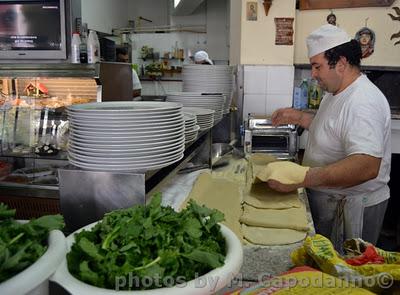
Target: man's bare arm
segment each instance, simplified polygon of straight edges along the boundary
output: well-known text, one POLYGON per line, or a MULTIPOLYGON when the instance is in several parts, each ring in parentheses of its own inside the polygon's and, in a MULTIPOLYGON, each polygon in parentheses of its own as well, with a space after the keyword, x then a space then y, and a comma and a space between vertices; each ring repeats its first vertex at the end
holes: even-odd
POLYGON ((354 154, 344 159, 324 167, 318 167, 312 168, 307 172, 304 183, 304 187, 329 187, 327 188, 338 187, 345 188, 355 186, 377 177, 378 175, 381 162, 381 158, 377 158, 369 155, 361 154, 354 154))

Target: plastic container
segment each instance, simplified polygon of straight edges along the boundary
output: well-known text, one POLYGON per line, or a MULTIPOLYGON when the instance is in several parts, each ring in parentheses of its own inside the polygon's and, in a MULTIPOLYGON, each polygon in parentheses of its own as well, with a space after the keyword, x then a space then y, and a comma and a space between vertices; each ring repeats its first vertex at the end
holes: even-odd
POLYGON ((294 87, 293 94, 293 108, 297 109, 301 109, 301 88, 299 87, 294 87))
POLYGON ((312 79, 310 83, 309 88, 308 96, 309 100, 308 107, 311 109, 318 109, 322 98, 322 90, 318 84, 317 80, 312 79))
MULTIPOLYGON (((157 295, 188 295, 198 295, 213 294, 224 287, 229 284, 232 279, 239 273, 243 260, 243 249, 240 241, 232 231, 221 223, 221 234, 226 238, 227 251, 224 265, 211 271, 196 279, 185 283, 184 286, 177 286, 169 288, 163 288, 139 291, 119 291, 101 288, 90 285, 79 280, 72 276, 68 270, 66 256, 61 265, 49 280, 56 282, 73 295, 79 295, 83 294, 87 295, 134 294, 157 295)), ((83 230, 88 230, 95 226, 96 222, 78 230, 67 237, 67 247, 69 252, 75 240, 75 234, 83 230)))
POLYGON ((87 53, 88 63, 91 64, 95 63, 100 62, 100 45, 96 32, 92 30, 90 30, 87 42, 87 53))
POLYGON ((73 35, 71 43, 71 63, 78 64, 76 63, 80 63, 80 47, 81 41, 80 37, 78 33, 73 33, 73 35))
POLYGON ((66 253, 66 240, 63 233, 58 230, 52 230, 49 234, 47 251, 33 264, 15 276, 0 284, 0 294, 18 294, 41 295, 45 295, 49 294, 49 278, 56 270, 65 257, 66 253))
POLYGON ((308 83, 307 79, 303 79, 302 83, 300 85, 301 92, 300 97, 299 108, 302 109, 307 109, 309 106, 309 90, 308 83))

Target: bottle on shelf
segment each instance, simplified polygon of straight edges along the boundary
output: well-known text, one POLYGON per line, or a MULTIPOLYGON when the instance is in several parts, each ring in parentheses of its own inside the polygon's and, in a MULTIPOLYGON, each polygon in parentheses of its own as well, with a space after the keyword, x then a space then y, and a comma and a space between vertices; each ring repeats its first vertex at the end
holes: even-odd
POLYGON ((86 38, 84 34, 83 33, 81 37, 80 50, 80 63, 86 63, 88 62, 87 49, 87 45, 86 38))
POLYGON ((71 63, 72 63, 76 64, 81 62, 80 59, 80 50, 81 40, 79 34, 80 33, 73 33, 71 44, 71 63))
POLYGON ((91 63, 89 64, 100 62, 100 46, 98 38, 96 32, 92 30, 90 30, 87 42, 87 49, 88 63, 91 63))
POLYGON ((302 109, 308 109, 309 99, 308 93, 309 95, 308 89, 309 89, 308 85, 308 81, 307 79, 303 79, 301 84, 300 85, 300 95, 299 108, 302 109))
POLYGON ((308 95, 309 100, 309 104, 308 105, 310 109, 318 109, 321 101, 322 95, 322 90, 318 84, 317 80, 313 79, 310 81, 308 95))

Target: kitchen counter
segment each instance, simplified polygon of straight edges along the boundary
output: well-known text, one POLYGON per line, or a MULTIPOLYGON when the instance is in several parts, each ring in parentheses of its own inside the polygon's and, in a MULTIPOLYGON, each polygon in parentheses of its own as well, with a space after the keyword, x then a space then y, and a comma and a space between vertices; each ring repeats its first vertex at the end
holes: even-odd
MULTIPOLYGON (((244 259, 241 271, 237 278, 238 280, 249 281, 257 281, 263 278, 279 274, 288 270, 293 266, 290 256, 292 251, 302 246, 303 242, 298 242, 293 244, 273 246, 244 245, 244 259)), ((203 172, 210 172, 209 168, 190 173, 178 175, 162 189, 163 197, 163 204, 172 206, 176 210, 178 210, 189 194, 199 174, 203 172)), ((306 194, 303 189, 299 193, 301 201, 305 204, 311 235, 315 234, 315 231, 306 194)), ((232 171, 232 166, 237 166, 239 162, 231 159, 229 165, 224 167, 212 170, 213 175, 229 177, 229 172, 226 171, 232 171)), ((241 165, 247 161, 242 159, 241 165)), ((241 182, 238 178, 234 180, 241 182)), ((243 176, 246 174, 243 171, 243 176)))

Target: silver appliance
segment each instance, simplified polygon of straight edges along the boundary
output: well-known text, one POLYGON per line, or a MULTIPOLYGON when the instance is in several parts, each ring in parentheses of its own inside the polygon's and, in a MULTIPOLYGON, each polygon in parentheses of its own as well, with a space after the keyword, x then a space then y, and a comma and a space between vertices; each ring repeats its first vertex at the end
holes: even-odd
POLYGON ((245 154, 254 153, 267 153, 272 155, 279 159, 292 160, 296 160, 298 149, 298 137, 296 125, 289 124, 277 126, 273 126, 269 117, 263 116, 258 116, 250 113, 248 119, 245 125, 243 146, 245 154))

